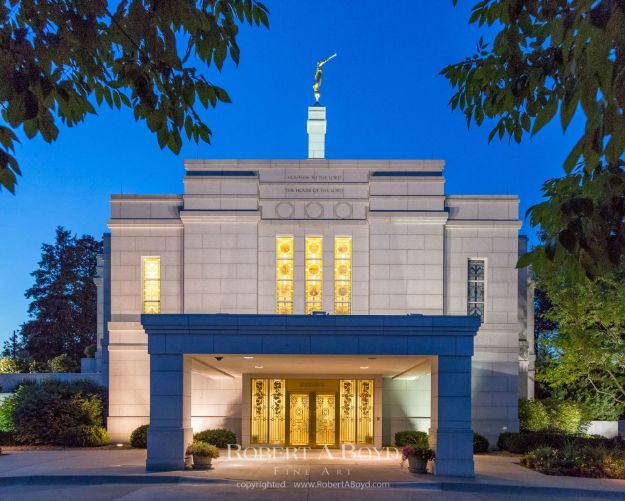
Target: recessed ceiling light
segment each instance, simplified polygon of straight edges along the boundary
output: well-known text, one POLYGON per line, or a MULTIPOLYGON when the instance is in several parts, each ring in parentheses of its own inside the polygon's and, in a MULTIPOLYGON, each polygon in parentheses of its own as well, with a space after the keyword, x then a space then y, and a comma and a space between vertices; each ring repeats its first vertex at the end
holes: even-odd
POLYGON ((264 366, 260 366, 256 365, 255 368, 256 369, 262 369, 263 367, 264 366))
POLYGON ((370 367, 366 366, 361 366, 360 369, 364 369, 362 370, 367 369, 370 367))
POLYGON ((252 359, 255 357, 251 356, 243 356, 244 359, 252 359))

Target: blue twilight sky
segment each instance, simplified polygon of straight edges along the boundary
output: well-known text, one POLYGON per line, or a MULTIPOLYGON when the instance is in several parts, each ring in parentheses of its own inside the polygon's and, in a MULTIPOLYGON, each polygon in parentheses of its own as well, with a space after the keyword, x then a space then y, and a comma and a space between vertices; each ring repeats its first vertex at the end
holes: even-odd
MULTIPOLYGON (((540 188, 545 179, 560 175, 562 162, 574 141, 575 129, 563 136, 558 123, 551 124, 535 138, 518 145, 506 141, 487 144, 488 127, 467 129, 463 114, 449 110, 450 86, 438 73, 446 65, 472 54, 482 31, 467 24, 472 1, 465 0, 454 10, 451 0, 395 0, 391 2, 319 0, 314 2, 265 0, 271 12, 269 30, 242 27, 240 39, 241 61, 238 70, 230 63, 220 75, 214 68, 207 71, 210 80, 228 89, 233 102, 202 113, 213 132, 213 145, 185 144, 179 156, 159 149, 156 139, 143 123, 135 123, 130 110, 114 111, 104 109, 73 130, 62 127, 58 140, 50 146, 39 139, 23 142, 16 153, 24 173, 15 196, 0 191, 0 344, 27 318, 27 301, 22 294, 32 283, 31 272, 36 268, 42 242, 51 242, 58 224, 80 234, 100 235, 107 230, 108 198, 113 193, 181 193, 184 158, 231 159, 299 159, 307 156, 306 112, 313 100, 311 88, 316 60, 337 52, 339 56, 325 67, 321 102, 327 106, 328 125, 326 157, 336 159, 445 159, 448 194, 519 194, 522 214, 540 199, 540 188)), ((533 234, 526 222, 522 231, 533 234)))

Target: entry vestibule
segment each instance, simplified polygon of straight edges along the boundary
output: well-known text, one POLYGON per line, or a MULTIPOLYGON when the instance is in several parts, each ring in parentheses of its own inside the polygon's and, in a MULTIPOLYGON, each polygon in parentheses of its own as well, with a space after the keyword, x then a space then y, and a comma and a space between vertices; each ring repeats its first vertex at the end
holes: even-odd
MULTIPOLYGON (((225 315, 162 314, 142 316, 142 323, 148 335, 148 349, 150 357, 150 421, 147 468, 151 470, 174 470, 183 468, 185 449, 192 439, 191 416, 191 368, 194 356, 213 355, 216 360, 244 354, 280 358, 295 369, 299 360, 314 358, 317 384, 336 367, 333 360, 356 356, 372 359, 395 356, 421 363, 424 357, 428 357, 431 376, 431 413, 430 442, 436 452, 435 473, 441 475, 473 476, 473 464, 471 414, 471 357, 473 353, 473 339, 479 326, 479 319, 465 316, 339 316, 225 315)), ((341 398, 340 388, 330 392, 322 388, 289 386, 286 381, 279 397, 284 403, 284 443, 308 442, 308 446, 333 439, 340 442, 341 425, 337 415, 337 396, 341 398), (299 416, 290 416, 292 407, 299 416), (334 424, 331 419, 334 404, 334 424)), ((344 373, 333 379, 338 382, 352 380, 358 385, 366 381, 344 373)), ((251 388, 243 384, 245 406, 251 414, 251 388)), ((250 379, 282 379, 278 374, 249 374, 250 379)), ((360 440, 372 440, 371 435, 361 429, 360 440)), ((372 395, 379 385, 373 381, 372 395)))

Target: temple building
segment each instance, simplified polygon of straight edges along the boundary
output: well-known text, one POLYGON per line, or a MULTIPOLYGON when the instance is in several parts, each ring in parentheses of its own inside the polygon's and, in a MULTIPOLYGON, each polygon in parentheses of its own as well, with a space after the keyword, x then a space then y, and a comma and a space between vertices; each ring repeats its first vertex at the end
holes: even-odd
POLYGON ((493 443, 502 431, 518 431, 517 399, 531 394, 533 385, 533 330, 527 272, 514 267, 526 244, 519 234, 518 197, 506 195, 449 195, 445 192, 444 161, 332 160, 325 159, 326 108, 316 105, 308 108, 309 155, 307 160, 186 160, 183 195, 113 195, 99 277, 99 362, 109 388, 108 430, 113 440, 125 442, 133 428, 150 422, 147 468, 157 470, 183 468, 185 448, 195 431, 223 427, 233 430, 242 446, 377 447, 393 444, 396 431, 417 430, 428 432, 437 456, 436 474, 468 476, 473 475, 472 431, 480 432, 493 443))

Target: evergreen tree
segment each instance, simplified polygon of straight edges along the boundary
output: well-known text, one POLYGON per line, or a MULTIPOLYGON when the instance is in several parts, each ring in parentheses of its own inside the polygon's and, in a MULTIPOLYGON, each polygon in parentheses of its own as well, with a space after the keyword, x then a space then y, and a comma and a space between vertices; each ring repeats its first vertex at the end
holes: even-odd
POLYGON ((45 362, 59 355, 66 354, 77 364, 86 347, 96 342, 96 322, 97 318, 96 297, 96 287, 93 280, 96 272, 97 255, 102 252, 102 243, 89 235, 78 237, 62 227, 57 227, 54 244, 43 244, 41 258, 38 269, 32 273, 35 283, 24 295, 31 300, 28 312, 31 319, 22 326, 21 334, 23 348, 34 361, 45 362))

